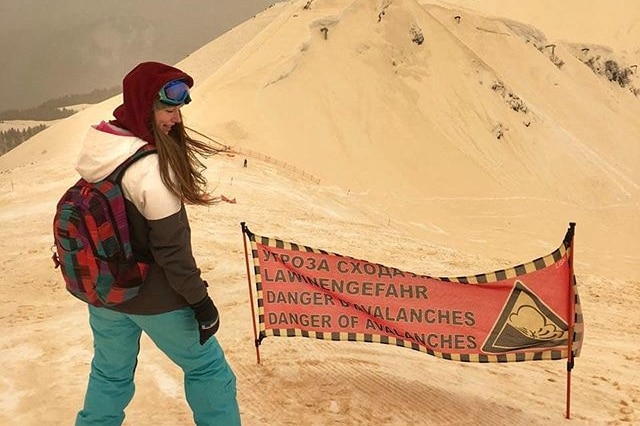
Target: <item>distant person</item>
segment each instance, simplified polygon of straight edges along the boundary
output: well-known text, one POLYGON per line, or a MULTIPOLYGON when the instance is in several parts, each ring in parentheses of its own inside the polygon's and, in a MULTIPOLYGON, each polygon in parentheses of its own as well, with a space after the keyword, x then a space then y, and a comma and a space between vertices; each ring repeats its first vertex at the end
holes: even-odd
POLYGON ((243 167, 246 168, 247 166, 247 159, 245 158, 244 160, 243 167))
MULTIPOLYGON (((184 371, 185 395, 197 425, 240 425, 239 409, 236 397, 236 379, 215 336, 220 324, 218 311, 211 298, 192 253, 190 228, 184 204, 207 205, 216 201, 207 194, 202 164, 195 155, 207 156, 215 152, 213 148, 188 136, 182 122, 181 107, 191 101, 189 90, 194 80, 180 69, 156 62, 144 62, 135 67, 123 79, 123 103, 113 111, 115 120, 90 127, 75 169, 88 181, 98 181, 106 177, 113 169, 145 144, 154 144, 158 152, 140 159, 127 169, 122 180, 133 247, 136 258, 149 262, 148 272, 138 295, 131 300, 107 309, 89 305, 89 319, 94 341, 94 354, 83 408, 77 415, 75 425, 121 425, 125 416, 124 411, 134 395, 134 376, 142 331, 146 333, 160 350, 184 371)), ((162 409, 161 405, 152 405, 147 408, 155 413, 162 409)))

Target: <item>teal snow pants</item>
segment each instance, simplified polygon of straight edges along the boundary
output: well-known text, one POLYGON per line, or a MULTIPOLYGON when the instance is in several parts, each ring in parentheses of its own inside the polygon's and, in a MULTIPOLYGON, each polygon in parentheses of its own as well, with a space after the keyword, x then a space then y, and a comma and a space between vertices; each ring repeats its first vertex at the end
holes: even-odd
MULTIPOLYGON (((184 371, 184 383, 186 399, 193 413, 195 424, 199 426, 231 426, 240 425, 240 418, 236 395, 236 378, 226 360, 222 349, 214 335, 204 346, 199 344, 199 333, 192 309, 186 308, 155 315, 137 315, 125 314, 103 308, 89 307, 89 319, 94 338, 94 354, 83 408, 76 417, 76 426, 102 426, 121 425, 125 417, 124 410, 133 397, 135 391, 134 377, 141 334, 143 330, 163 352, 184 371)), ((148 408, 152 410, 162 410, 161 404, 148 408)))

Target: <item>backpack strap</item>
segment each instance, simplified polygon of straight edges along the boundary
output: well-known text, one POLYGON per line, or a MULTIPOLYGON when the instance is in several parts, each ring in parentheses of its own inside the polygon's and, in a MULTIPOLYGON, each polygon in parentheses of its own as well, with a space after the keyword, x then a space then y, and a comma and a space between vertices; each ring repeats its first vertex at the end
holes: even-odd
POLYGON ((108 176, 104 179, 117 184, 120 184, 126 169, 138 160, 146 156, 157 152, 156 147, 150 144, 146 144, 141 147, 133 154, 124 161, 108 176))

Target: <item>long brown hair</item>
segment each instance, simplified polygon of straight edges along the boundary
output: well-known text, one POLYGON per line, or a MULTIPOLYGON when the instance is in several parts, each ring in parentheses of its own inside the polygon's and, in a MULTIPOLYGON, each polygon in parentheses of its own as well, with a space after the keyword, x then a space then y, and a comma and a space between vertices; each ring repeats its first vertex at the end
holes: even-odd
POLYGON ((206 157, 218 153, 219 150, 203 142, 193 139, 188 135, 182 122, 174 124, 168 135, 159 130, 153 118, 151 125, 158 152, 160 174, 163 183, 170 191, 184 202, 199 205, 209 205, 215 203, 216 199, 207 192, 207 181, 203 174, 207 168, 197 156, 206 157))

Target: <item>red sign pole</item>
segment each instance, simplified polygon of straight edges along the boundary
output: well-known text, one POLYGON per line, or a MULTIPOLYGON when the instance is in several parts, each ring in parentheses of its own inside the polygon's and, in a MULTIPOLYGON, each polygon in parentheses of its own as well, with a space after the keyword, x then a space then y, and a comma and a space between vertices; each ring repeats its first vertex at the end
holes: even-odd
POLYGON ((246 228, 245 222, 241 222, 242 235, 244 246, 245 260, 247 276, 250 298, 252 321, 254 337, 254 341, 256 350, 257 364, 260 364, 259 342, 257 334, 256 321, 256 317, 255 312, 250 270, 246 238, 247 226, 246 228))
POLYGON ((575 223, 570 221, 570 243, 569 264, 570 282, 569 287, 568 310, 568 343, 567 366, 566 395, 566 419, 570 419, 571 380, 571 371, 574 365, 573 351, 575 304, 575 291, 574 287, 575 283, 573 258, 574 252, 574 235, 575 223))

